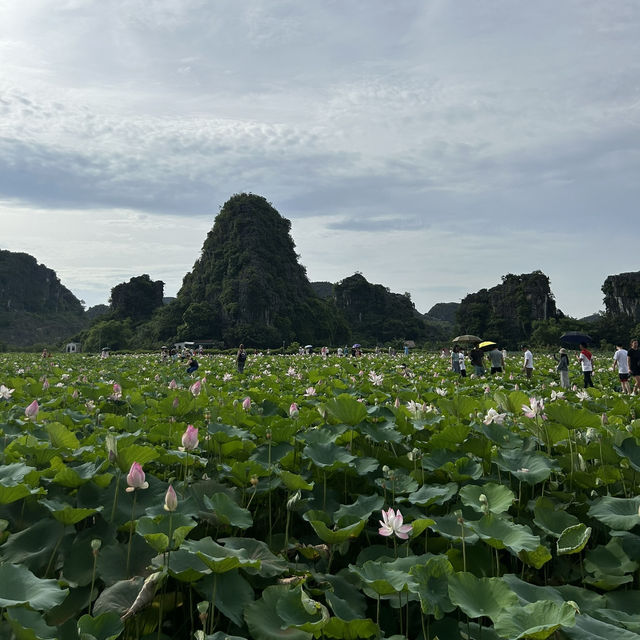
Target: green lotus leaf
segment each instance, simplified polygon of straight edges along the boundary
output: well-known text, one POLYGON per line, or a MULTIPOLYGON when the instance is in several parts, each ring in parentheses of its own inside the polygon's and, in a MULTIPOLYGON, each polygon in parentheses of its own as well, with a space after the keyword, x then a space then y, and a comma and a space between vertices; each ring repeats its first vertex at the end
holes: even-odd
POLYGON ((618 498, 611 496, 603 496, 595 501, 589 510, 588 515, 595 518, 613 529, 627 531, 640 523, 640 516, 638 513, 640 506, 640 497, 630 498, 618 498))
POLYGON ((341 528, 334 529, 330 529, 324 521, 320 520, 310 519, 306 517, 310 512, 306 512, 305 517, 320 539, 327 544, 340 544, 350 539, 358 537, 366 524, 366 520, 362 520, 341 528))
POLYGON ((52 447, 75 450, 80 446, 80 444, 76 436, 62 424, 57 422, 46 423, 46 430, 50 438, 52 447))
POLYGON ((16 607, 8 610, 7 614, 7 618, 14 634, 10 637, 22 640, 58 640, 59 636, 59 629, 48 625, 43 615, 38 612, 16 607))
POLYGON ((307 593, 299 585, 280 595, 276 605, 276 609, 278 616, 282 619, 284 627, 294 627, 301 630, 316 634, 320 632, 329 618, 329 613, 325 606, 318 602, 311 599, 307 593))
POLYGON ((495 622, 505 608, 517 605, 518 599, 516 595, 501 578, 478 578, 467 571, 448 574, 448 592, 451 602, 462 610, 469 618, 489 617, 495 622))
POLYGON ((481 401, 466 394, 457 394, 451 399, 443 397, 437 396, 437 402, 444 415, 449 414, 461 419, 468 419, 469 414, 474 414, 481 409, 481 401))
POLYGON ((378 423, 369 423, 369 422, 360 426, 359 430, 361 434, 369 438, 374 442, 379 443, 393 442, 394 443, 400 443, 404 436, 396 429, 396 425, 392 422, 378 423))
POLYGON ((245 529, 249 528, 254 523, 250 511, 241 507, 236 503, 225 493, 219 492, 210 497, 204 495, 204 503, 207 508, 213 511, 216 519, 219 523, 245 529))
POLYGON ((528 484, 533 485, 548 479, 552 472, 559 470, 559 464, 541 452, 532 452, 517 450, 501 449, 494 461, 497 466, 502 470, 510 472, 515 478, 528 484))
POLYGON ((640 471, 640 447, 632 436, 624 440, 620 445, 614 445, 614 449, 620 456, 629 460, 629 463, 634 470, 640 471))
POLYGON ((353 462, 352 465, 356 472, 359 476, 363 476, 377 470, 380 466, 379 460, 374 458, 365 456, 357 456, 353 462))
POLYGON ((5 563, 23 564, 36 573, 38 573, 38 569, 44 569, 54 549, 64 534, 64 525, 50 518, 41 518, 23 530, 11 535, 2 547, 2 558, 5 563))
POLYGON ((223 543, 226 548, 234 550, 243 551, 250 560, 259 561, 260 565, 257 569, 249 566, 242 568, 246 573, 259 575, 263 577, 271 577, 282 574, 287 569, 287 564, 285 560, 280 557, 273 554, 265 542, 252 538, 229 537, 218 540, 223 543))
POLYGON ((526 639, 531 640, 545 640, 561 627, 571 627, 575 625, 576 609, 569 603, 558 604, 552 601, 541 601, 522 606, 513 606, 503 610, 495 622, 494 627, 497 633, 502 636, 514 640, 526 639))
POLYGON ((250 640, 248 638, 233 635, 233 636, 221 631, 218 631, 211 635, 204 635, 200 637, 200 640, 250 640))
POLYGON ((319 444, 308 445, 303 449, 303 454, 311 460, 316 465, 321 468, 326 468, 349 464, 355 460, 355 456, 350 454, 342 447, 338 446, 333 443, 319 444))
POLYGON ((215 573, 223 573, 239 567, 245 567, 260 568, 260 560, 251 559, 243 549, 237 549, 227 548, 220 545, 213 541, 211 537, 207 537, 197 541, 187 540, 183 543, 182 548, 194 554, 207 565, 210 570, 215 573))
POLYGON ((469 522, 469 527, 484 541, 491 546, 497 549, 507 548, 516 555, 521 551, 535 551, 540 545, 540 538, 532 534, 529 528, 523 525, 519 525, 491 513, 482 517, 479 521, 469 522))
POLYGON ((566 403, 549 403, 545 405, 545 413, 548 419, 561 424, 570 429, 583 429, 592 428, 599 429, 601 426, 601 417, 593 413, 587 409, 578 408, 566 403))
POLYGON ((345 569, 341 571, 338 575, 322 574, 313 574, 317 582, 327 583, 331 586, 324 594, 327 602, 335 615, 343 621, 352 621, 364 619, 366 615, 367 605, 365 597, 353 582, 358 580, 345 569))
POLYGON ((115 613, 119 618, 131 605, 137 597, 144 582, 144 578, 137 576, 131 579, 119 581, 102 591, 96 600, 93 607, 93 616, 101 616, 115 613))
POLYGON ((49 499, 42 499, 40 502, 48 509, 50 510, 54 518, 65 525, 72 525, 78 523, 86 518, 103 510, 103 505, 96 508, 76 508, 59 500, 49 499))
POLYGON ((123 473, 128 473, 133 462, 137 462, 143 466, 147 463, 157 459, 160 454, 152 447, 135 444, 132 444, 127 446, 119 447, 117 457, 117 463, 123 473))
POLYGON ((314 486, 313 482, 310 483, 306 482, 303 477, 285 470, 280 470, 280 476, 284 484, 290 492, 300 490, 311 491, 314 486))
POLYGON ((534 523, 546 533, 558 538, 566 529, 575 525, 579 524, 579 520, 574 516, 559 508, 548 498, 541 497, 537 499, 534 508, 534 523))
POLYGON ((380 636, 380 628, 370 619, 355 619, 345 620, 338 617, 331 617, 326 623, 322 630, 325 637, 329 638, 360 639, 365 639, 380 636))
POLYGON ((167 515, 153 517, 144 517, 137 520, 136 527, 136 531, 139 535, 143 536, 156 552, 161 553, 166 551, 171 548, 175 549, 179 548, 185 538, 191 530, 197 526, 197 522, 188 516, 179 514, 167 515), (172 543, 170 545, 170 536, 172 543))
POLYGON ((254 601, 254 591, 250 584, 242 576, 238 568, 224 573, 209 574, 194 584, 194 588, 201 594, 203 600, 210 600, 215 589, 216 599, 215 605, 223 614, 238 626, 243 626, 243 615, 245 607, 254 601))
POLYGON ((287 628, 278 613, 278 604, 281 598, 285 597, 290 588, 283 585, 274 585, 266 588, 262 593, 261 598, 246 606, 244 616, 252 640, 309 640, 313 639, 313 634, 294 628, 287 628))
POLYGON ((442 505, 453 497, 458 491, 458 485, 455 483, 450 483, 443 485, 424 485, 418 490, 412 493, 408 496, 408 500, 411 504, 415 504, 422 507, 426 507, 432 504, 442 505))
POLYGON ((459 542, 464 538, 465 542, 469 544, 473 544, 479 540, 478 536, 470 526, 469 522, 460 523, 458 515, 451 513, 441 517, 434 517, 435 523, 429 527, 435 532, 448 539, 459 542))
POLYGON ((607 622, 602 621, 583 613, 583 614, 576 617, 574 627, 562 629, 562 633, 571 640, 640 640, 640 635, 621 626, 607 622))
POLYGON ((120 635, 124 629, 124 623, 120 620, 120 616, 114 612, 107 612, 95 617, 88 615, 83 615, 78 621, 78 630, 81 640, 87 636, 99 640, 116 640, 120 635))
POLYGON ((6 487, 0 484, 0 504, 10 504, 28 496, 44 494, 45 492, 44 488, 36 488, 32 489, 25 484, 20 484, 9 487, 6 487))
POLYGON ((12 463, 10 464, 5 464, 0 466, 0 485, 9 488, 20 484, 24 481, 24 477, 36 469, 23 463, 12 463))
POLYGON ((371 515, 375 511, 381 510, 384 503, 384 498, 378 494, 373 494, 369 496, 359 495, 354 503, 349 505, 342 504, 334 513, 333 518, 336 523, 340 525, 346 523, 345 519, 349 519, 350 523, 361 520, 367 520, 371 515))
POLYGON ((366 406, 355 398, 347 394, 340 394, 340 395, 326 402, 325 406, 327 413, 340 422, 350 426, 354 426, 366 419, 367 415, 366 406))
MULTIPOLYGON (((168 573, 180 581, 191 583, 196 582, 211 572, 207 565, 199 558, 195 555, 183 549, 179 549, 172 552, 168 560, 168 573)), ((159 558, 160 565, 155 564, 160 568, 164 565, 165 559, 161 555, 159 558)))
POLYGON ((499 514, 508 510, 515 499, 514 493, 506 486, 493 483, 489 483, 482 485, 466 485, 460 489, 460 496, 463 504, 472 507, 475 511, 484 512, 488 511, 495 514, 499 514))
POLYGON ((456 451, 461 443, 466 439, 470 431, 470 427, 467 426, 460 423, 456 423, 445 427, 439 432, 433 435, 430 440, 430 446, 436 449, 447 449, 452 451, 456 451))
POLYGON ((606 546, 600 545, 594 549, 589 549, 585 555, 584 566, 587 572, 593 575, 584 580, 602 589, 609 590, 632 581, 632 573, 638 569, 638 563, 628 557, 624 550, 622 541, 618 538, 612 538, 606 546))
POLYGON ((418 594, 423 614, 433 615, 436 620, 442 619, 444 614, 454 610, 455 606, 451 601, 448 594, 448 579, 454 572, 450 562, 445 556, 436 556, 428 559, 426 563, 414 566, 408 571, 414 579, 415 583, 409 587, 411 591, 418 594))
POLYGON ((591 534, 591 528, 582 523, 564 529, 557 542, 557 551, 558 555, 566 555, 578 553, 585 547, 591 534))
POLYGON ((545 545, 539 545, 535 550, 531 551, 527 550, 523 550, 518 553, 518 556, 523 563, 536 569, 540 569, 545 564, 553 558, 550 551, 545 545))
POLYGON ((56 472, 52 480, 55 483, 70 488, 76 488, 94 479, 103 465, 103 461, 89 462, 78 466, 72 467, 66 465, 58 458, 52 460, 51 466, 56 472))
POLYGON ((69 593, 68 589, 61 589, 56 580, 38 578, 24 566, 5 563, 0 566, 0 607, 12 607, 27 604, 34 609, 47 611, 61 603, 69 593))
POLYGON ((392 490, 395 495, 413 493, 418 490, 418 484, 415 479, 402 470, 394 470, 393 474, 393 478, 382 477, 375 480, 375 484, 388 490, 392 490))
POLYGON ((452 481, 461 483, 462 482, 467 482, 472 479, 476 480, 483 476, 483 468, 480 463, 468 457, 464 456, 451 463, 445 464, 444 469, 449 475, 452 481))
POLYGON ((359 578, 371 590, 376 594, 383 596, 400 592, 410 588, 414 590, 415 581, 409 572, 391 568, 390 563, 386 563, 379 561, 367 561, 362 566, 349 565, 349 570, 359 578))

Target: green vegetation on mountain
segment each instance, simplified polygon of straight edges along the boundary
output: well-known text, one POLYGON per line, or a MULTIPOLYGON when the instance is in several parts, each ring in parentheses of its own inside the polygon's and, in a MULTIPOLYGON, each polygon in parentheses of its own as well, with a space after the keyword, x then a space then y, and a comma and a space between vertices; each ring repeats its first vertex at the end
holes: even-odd
POLYGON ((492 340, 512 348, 524 341, 529 340, 536 321, 558 320, 564 316, 556 307, 554 297, 550 289, 549 278, 539 270, 532 273, 519 275, 508 274, 502 277, 502 283, 490 289, 482 289, 476 293, 467 295, 461 302, 457 315, 459 333, 477 335, 486 340, 492 340))
POLYGON ((60 342, 73 333, 84 327, 86 323, 82 303, 67 288, 63 286, 54 271, 41 264, 33 257, 27 254, 0 250, 0 342, 11 348, 21 348, 34 345, 38 347, 60 342))
POLYGON ((449 302, 447 303, 438 303, 431 307, 431 308, 425 315, 425 317, 450 323, 455 324, 457 317, 457 311, 461 304, 457 302, 449 302))

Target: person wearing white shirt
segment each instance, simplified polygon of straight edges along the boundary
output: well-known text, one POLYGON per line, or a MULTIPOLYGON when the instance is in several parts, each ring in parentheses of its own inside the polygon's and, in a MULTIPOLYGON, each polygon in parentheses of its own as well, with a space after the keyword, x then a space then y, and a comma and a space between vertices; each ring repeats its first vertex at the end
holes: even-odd
POLYGON ((525 372, 528 379, 531 379, 533 370, 533 356, 528 346, 525 345, 523 348, 524 354, 523 368, 523 372, 525 372))
POLYGON ((627 393, 631 393, 630 385, 629 381, 630 377, 628 362, 628 352, 620 345, 616 345, 616 351, 613 357, 614 364, 613 365, 613 371, 617 367, 619 378, 621 385, 622 392, 627 393))

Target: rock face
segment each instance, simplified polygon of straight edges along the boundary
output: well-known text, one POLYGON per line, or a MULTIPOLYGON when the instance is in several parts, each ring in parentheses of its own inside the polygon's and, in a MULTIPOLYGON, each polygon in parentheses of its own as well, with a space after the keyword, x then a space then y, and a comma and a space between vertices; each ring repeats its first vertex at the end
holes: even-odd
POLYGON ((534 321, 564 317, 556 307, 555 300, 551 291, 548 277, 540 271, 535 271, 529 274, 516 275, 510 274, 503 276, 501 284, 489 289, 482 289, 476 293, 467 295, 461 302, 458 312, 458 333, 478 335, 486 340, 491 340, 503 345, 513 347, 518 343, 529 339, 534 321))
POLYGON ((417 340, 425 337, 426 327, 416 311, 414 305, 408 296, 390 292, 389 289, 379 284, 371 284, 361 274, 357 273, 334 285, 336 306, 343 315, 351 328, 354 338, 360 342, 379 343, 396 339, 417 340))
POLYGON ((67 288, 63 286, 54 271, 41 264, 31 255, 0 250, 0 342, 11 347, 24 347, 32 345, 52 346, 86 325, 82 303, 67 288))
POLYGON ((332 342, 340 340, 349 332, 329 304, 317 297, 310 285, 304 267, 300 265, 290 233, 290 221, 281 216, 263 197, 251 194, 236 194, 225 203, 203 245, 201 256, 185 279, 175 301, 183 322, 178 328, 178 336, 184 338, 209 338, 221 340, 229 346, 243 342, 250 345, 275 346, 295 340, 317 344, 321 341, 332 342))
POLYGON ((601 290, 605 294, 604 301, 607 314, 627 316, 635 322, 640 322, 640 272, 629 272, 616 275, 611 275, 606 278, 601 290))

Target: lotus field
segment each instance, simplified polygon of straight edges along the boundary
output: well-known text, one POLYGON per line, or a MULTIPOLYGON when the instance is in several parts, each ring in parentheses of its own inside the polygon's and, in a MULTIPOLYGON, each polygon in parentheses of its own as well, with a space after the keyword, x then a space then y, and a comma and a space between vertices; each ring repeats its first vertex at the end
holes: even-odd
POLYGON ((640 640, 640 444, 640 397, 620 395, 608 354, 596 358, 595 390, 562 390, 557 385, 553 358, 537 354, 531 382, 519 372, 520 357, 509 358, 505 375, 460 379, 438 355, 417 354, 406 357, 249 356, 244 374, 237 374, 232 356, 203 356, 198 373, 188 377, 181 362, 162 362, 154 355, 113 356, 104 360, 88 355, 41 357, 6 353, 0 359, 0 420, 2 456, 0 471, 0 638, 71 640, 191 638, 205 639, 418 638, 640 640))

